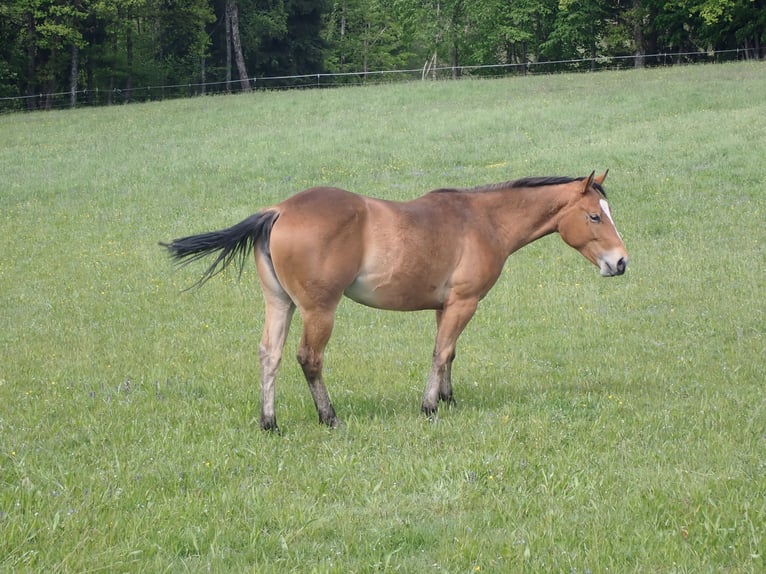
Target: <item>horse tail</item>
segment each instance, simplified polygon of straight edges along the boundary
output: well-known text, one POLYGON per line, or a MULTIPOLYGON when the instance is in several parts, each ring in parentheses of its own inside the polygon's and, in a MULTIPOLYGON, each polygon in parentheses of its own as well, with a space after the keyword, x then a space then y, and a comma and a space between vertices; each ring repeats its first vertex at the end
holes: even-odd
POLYGON ((169 243, 159 242, 181 266, 218 252, 216 259, 192 287, 200 287, 208 280, 222 271, 236 258, 241 275, 248 254, 257 245, 270 260, 270 236, 272 227, 280 214, 275 208, 260 211, 229 228, 176 239, 169 243))

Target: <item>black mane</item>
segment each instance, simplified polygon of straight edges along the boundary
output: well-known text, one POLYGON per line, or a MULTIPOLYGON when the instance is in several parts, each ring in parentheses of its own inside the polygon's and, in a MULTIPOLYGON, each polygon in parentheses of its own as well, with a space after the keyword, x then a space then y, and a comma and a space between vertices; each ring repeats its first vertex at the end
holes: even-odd
POLYGON ((554 176, 552 177, 529 177, 520 179, 510 182, 512 188, 529 187, 539 187, 557 185, 568 184, 577 181, 584 181, 584 177, 573 178, 569 177, 554 176))
MULTIPOLYGON (((577 178, 558 176, 552 176, 550 177, 529 177, 498 183, 482 185, 471 188, 457 189, 438 189, 433 191, 438 193, 447 192, 465 192, 478 193, 496 191, 506 189, 529 188, 568 184, 577 181, 582 181, 586 179, 585 177, 577 177, 577 178)), ((606 198, 606 194, 604 188, 599 184, 594 182, 593 187, 606 198)))

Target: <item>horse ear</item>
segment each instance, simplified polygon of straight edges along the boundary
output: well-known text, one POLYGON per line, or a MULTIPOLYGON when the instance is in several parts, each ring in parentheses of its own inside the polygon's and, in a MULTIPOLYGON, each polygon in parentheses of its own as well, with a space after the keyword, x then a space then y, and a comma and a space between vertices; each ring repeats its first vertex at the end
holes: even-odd
POLYGON ((609 170, 607 169, 604 173, 599 176, 594 178, 594 182, 599 185, 602 185, 607 175, 609 170))
POLYGON ((593 171, 585 180, 584 185, 582 191, 583 194, 587 193, 594 181, 595 171, 593 171))

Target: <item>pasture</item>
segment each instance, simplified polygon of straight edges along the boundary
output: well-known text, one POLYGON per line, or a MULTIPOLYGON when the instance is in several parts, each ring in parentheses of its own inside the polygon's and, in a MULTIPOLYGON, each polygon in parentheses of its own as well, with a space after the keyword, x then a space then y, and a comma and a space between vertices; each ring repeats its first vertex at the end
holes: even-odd
POLYGON ((765 221, 766 68, 761 62, 622 72, 263 93, 0 117, 0 571, 91 572, 760 572, 766 570, 765 221), (232 268, 197 291, 181 292, 197 280, 206 263, 175 270, 158 241, 225 227, 308 186, 331 185, 378 197, 408 200, 437 187, 465 187, 535 175, 582 176, 609 168, 605 188, 632 261, 625 276, 608 279, 554 234, 513 255, 459 341, 453 375, 457 404, 431 423, 418 412, 435 334, 433 313, 382 312, 343 301, 324 363, 328 390, 345 428, 321 427, 295 355, 300 318, 295 316, 278 382, 276 408, 282 436, 260 431, 258 350, 264 307, 251 262, 241 276, 232 268))

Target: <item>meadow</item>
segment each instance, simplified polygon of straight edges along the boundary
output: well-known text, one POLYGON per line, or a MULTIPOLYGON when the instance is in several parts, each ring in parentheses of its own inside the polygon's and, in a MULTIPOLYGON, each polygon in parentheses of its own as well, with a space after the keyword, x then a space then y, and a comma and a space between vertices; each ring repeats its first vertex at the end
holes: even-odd
POLYGON ((0 572, 388 572, 745 573, 766 571, 765 217, 766 67, 762 62, 627 71, 217 96, 103 108, 0 116, 0 572), (465 187, 535 175, 581 176, 606 169, 610 206, 632 259, 625 276, 608 279, 554 234, 515 253, 459 342, 453 374, 457 404, 431 423, 418 412, 435 334, 433 313, 386 313, 343 301, 326 357, 326 383, 344 428, 322 427, 294 356, 301 318, 294 321, 276 389, 280 436, 259 430, 258 348, 263 306, 253 264, 218 276, 199 290, 183 291, 197 280, 205 264, 175 269, 157 241, 230 226, 263 207, 310 186, 331 185, 378 197, 406 200, 438 187, 465 187))

